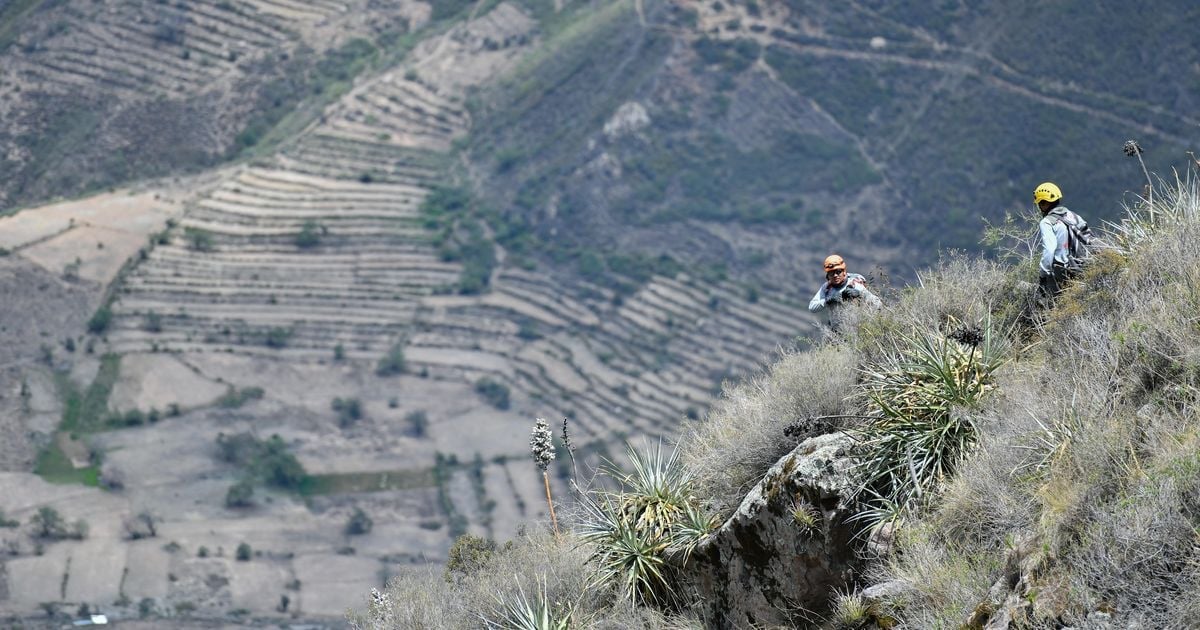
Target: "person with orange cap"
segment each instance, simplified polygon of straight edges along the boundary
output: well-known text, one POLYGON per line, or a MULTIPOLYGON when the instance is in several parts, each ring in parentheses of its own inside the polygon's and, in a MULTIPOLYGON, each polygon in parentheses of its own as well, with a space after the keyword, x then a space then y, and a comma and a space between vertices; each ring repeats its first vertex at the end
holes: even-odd
POLYGON ((826 276, 826 280, 810 302, 808 307, 811 312, 818 312, 827 308, 833 308, 849 301, 863 300, 865 304, 874 307, 882 306, 882 301, 867 288, 865 277, 859 274, 847 274, 845 260, 835 253, 826 258, 823 265, 826 276))
POLYGON ((1058 186, 1051 182, 1044 182, 1035 189, 1034 200, 1043 217, 1039 223, 1039 233, 1042 246, 1042 254, 1039 265, 1039 285, 1044 295, 1053 296, 1061 292, 1067 279, 1077 274, 1086 254, 1086 247, 1091 241, 1091 233, 1086 221, 1073 212, 1061 205, 1062 193, 1058 186))

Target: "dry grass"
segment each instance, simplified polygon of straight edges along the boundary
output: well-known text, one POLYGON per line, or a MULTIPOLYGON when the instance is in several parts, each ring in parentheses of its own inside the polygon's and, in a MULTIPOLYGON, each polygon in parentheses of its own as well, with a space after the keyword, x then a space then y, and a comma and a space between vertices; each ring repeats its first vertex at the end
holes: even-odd
MULTIPOLYGON (((881 603, 903 628, 959 627, 999 609, 1009 593, 996 586, 1019 548, 1037 563, 1020 566, 1020 595, 1033 603, 1036 627, 1095 627, 1107 615, 1120 627, 1195 627, 1200 610, 1200 365, 1200 198, 1196 177, 1177 178, 1174 190, 1155 191, 1153 208, 1138 206, 1123 225, 1109 228, 1108 247, 1095 253, 1084 273, 1049 312, 1035 307, 1031 269, 953 256, 882 311, 862 315, 853 334, 803 353, 789 354, 754 379, 728 389, 706 419, 682 440, 681 453, 697 496, 721 516, 730 513, 764 472, 806 437, 827 430, 871 427, 854 419, 872 411, 862 369, 882 365, 916 332, 941 340, 957 326, 987 322, 1011 344, 1009 365, 992 372, 988 393, 947 409, 975 432, 959 458, 922 491, 922 498, 892 530, 893 552, 875 563, 872 580, 899 580, 907 590, 881 603), (1036 603, 1042 588, 1053 595, 1054 605, 1036 603)), ((394 600, 412 609, 397 627, 465 627, 501 593, 532 592, 545 579, 548 598, 574 607, 583 627, 692 627, 704 625, 694 619, 671 620, 646 609, 617 605, 613 590, 587 590, 586 549, 555 546, 547 537, 530 537, 445 594, 434 597, 418 578, 393 584, 394 600)), ((850 592, 841 598, 842 617, 829 622, 856 625, 866 605, 850 592)), ((803 523, 812 515, 798 505, 793 516, 803 523)))
MULTIPOLYGON (((1088 615, 1112 614, 1122 627, 1132 622, 1143 627, 1192 627, 1200 607, 1200 549, 1196 544, 1196 524, 1200 522, 1200 441, 1194 404, 1200 399, 1200 250, 1200 202, 1194 177, 1177 179, 1174 190, 1155 191, 1153 209, 1141 204, 1105 241, 1116 245, 1097 253, 1077 284, 1061 297, 1049 316, 1033 317, 1029 338, 1040 341, 996 385, 1001 394, 974 420, 980 429, 978 449, 930 506, 901 531, 897 553, 882 570, 880 579, 902 579, 912 587, 898 611, 903 627, 918 628, 961 625, 972 611, 1001 605, 987 589, 999 577, 1008 539, 1032 534, 1056 576, 1067 584, 1064 609, 1040 623, 1093 624, 1088 615)), ((934 324, 939 306, 928 294, 897 308, 934 324)), ((1037 588, 1038 573, 1027 574, 1037 588)))
POLYGON ((856 353, 847 345, 823 345, 811 350, 786 355, 756 378, 727 389, 702 423, 684 437, 681 447, 683 461, 691 473, 696 494, 708 503, 713 512, 723 516, 733 511, 748 491, 775 462, 806 438, 839 426, 841 422, 828 417, 855 414, 855 408, 846 398, 854 392, 856 353))
POLYGON ((504 603, 519 601, 522 596, 534 605, 543 599, 556 611, 571 610, 571 628, 679 630, 704 627, 696 620, 686 615, 672 617, 650 609, 632 607, 618 601, 615 591, 591 585, 592 567, 587 563, 591 548, 569 533, 559 543, 548 531, 521 537, 490 555, 473 571, 448 582, 440 569, 429 567, 393 579, 382 593, 368 598, 368 610, 364 615, 350 615, 352 627, 373 630, 430 630, 483 628, 487 620, 502 627, 504 603))

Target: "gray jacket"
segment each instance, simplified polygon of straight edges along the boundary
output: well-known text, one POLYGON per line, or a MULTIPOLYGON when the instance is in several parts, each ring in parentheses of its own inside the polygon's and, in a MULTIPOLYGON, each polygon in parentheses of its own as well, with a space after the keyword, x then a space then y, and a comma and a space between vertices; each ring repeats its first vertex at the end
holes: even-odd
POLYGON ((839 286, 832 286, 828 281, 824 282, 810 302, 808 308, 812 312, 818 312, 827 307, 831 308, 839 306, 844 302, 861 299, 869 306, 878 307, 882 305, 880 298, 869 291, 866 285, 865 277, 860 274, 849 273, 844 283, 839 286))
POLYGON ((1039 233, 1042 246, 1042 254, 1039 265, 1040 275, 1044 277, 1052 275, 1054 266, 1068 267, 1071 262, 1068 238, 1069 232, 1064 220, 1073 221, 1081 232, 1087 233, 1088 229, 1087 223, 1080 217, 1063 206, 1059 206, 1047 213, 1039 222, 1039 233))

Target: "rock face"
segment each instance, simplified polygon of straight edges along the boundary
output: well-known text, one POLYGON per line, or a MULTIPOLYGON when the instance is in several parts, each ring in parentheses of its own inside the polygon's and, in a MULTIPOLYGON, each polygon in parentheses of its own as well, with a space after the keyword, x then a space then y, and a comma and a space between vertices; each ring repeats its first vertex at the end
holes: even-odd
POLYGON ((839 433, 808 438, 773 466, 758 485, 748 494, 736 512, 715 532, 697 548, 686 569, 704 603, 706 616, 711 627, 736 628, 812 622, 811 613, 825 610, 831 591, 848 585, 857 565, 853 527, 844 521, 849 515, 843 500, 853 488, 851 438, 839 433))

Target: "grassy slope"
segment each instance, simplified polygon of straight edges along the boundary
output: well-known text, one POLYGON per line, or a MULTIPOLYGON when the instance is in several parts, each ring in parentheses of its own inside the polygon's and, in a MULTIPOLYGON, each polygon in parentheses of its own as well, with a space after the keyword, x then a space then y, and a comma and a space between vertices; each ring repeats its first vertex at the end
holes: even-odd
MULTIPOLYGON (((1194 315, 1200 302, 1200 190, 1195 177, 1174 191, 1157 190, 1155 214, 1143 207, 1105 238, 1110 248, 1096 255, 1079 282, 1048 311, 1029 297, 1036 270, 1023 255, 1006 264, 962 257, 950 258, 922 275, 923 284, 889 297, 887 308, 861 318, 851 339, 783 357, 760 377, 729 389, 716 409, 683 440, 683 455, 696 480, 696 493, 721 515, 728 514, 776 458, 809 435, 837 428, 871 430, 864 422, 845 417, 812 423, 816 416, 878 414, 862 388, 863 371, 892 365, 889 356, 914 352, 913 335, 940 337, 974 322, 1006 341, 1006 365, 991 375, 990 386, 946 418, 972 435, 968 450, 946 454, 950 475, 898 514, 891 553, 879 558, 861 585, 899 579, 903 592, 868 607, 853 595, 842 596, 834 617, 820 624, 824 629, 980 627, 1013 597, 1034 627, 1087 626, 1111 615, 1121 627, 1191 627, 1200 597, 1200 550, 1193 544, 1200 521, 1200 433, 1195 404, 1200 400, 1200 351, 1194 315), (1021 566, 1008 582, 1008 566, 1021 566)), ((686 609, 673 619, 615 602, 611 591, 587 579, 593 568, 571 555, 590 552, 571 532, 562 544, 541 536, 526 537, 498 553, 480 552, 474 565, 448 584, 432 585, 421 577, 396 580, 388 593, 402 607, 372 610, 382 627, 468 624, 519 592, 573 604, 576 621, 620 620, 624 628, 703 627, 686 609)), ((560 512, 569 512, 570 499, 561 499, 560 512)))
MULTIPOLYGON (((899 580, 908 590, 883 602, 887 612, 909 628, 960 627, 973 615, 982 623, 1003 606, 1009 591, 993 589, 1015 557, 1025 564, 1009 585, 1019 601, 1034 602, 1028 613, 1036 624, 1084 625, 1100 612, 1147 627, 1185 627, 1193 624, 1200 588, 1194 533, 1200 521, 1200 461, 1196 457, 1200 366, 1194 316, 1200 293, 1200 250, 1193 245, 1200 226, 1200 191, 1194 170, 1179 187, 1156 190, 1155 214, 1143 207, 1105 240, 1111 246, 1097 255, 1081 280, 1047 312, 1026 299, 1034 271, 1023 257, 1011 265, 961 258, 950 259, 922 276, 922 286, 893 297, 889 308, 860 322, 857 335, 848 342, 786 357, 756 381, 734 388, 685 443, 685 451, 701 492, 719 512, 728 513, 774 459, 804 437, 794 430, 827 431, 831 425, 806 426, 793 420, 839 414, 879 414, 862 387, 871 372, 888 366, 893 352, 912 353, 909 335, 944 335, 966 323, 988 324, 1009 342, 1008 364, 996 373, 990 390, 955 413, 975 444, 965 452, 944 454, 954 475, 900 512, 893 553, 877 562, 874 580, 899 580)), ((840 420, 832 425, 875 433, 859 420, 840 420)), ((918 461, 925 448, 913 443, 918 461)))

